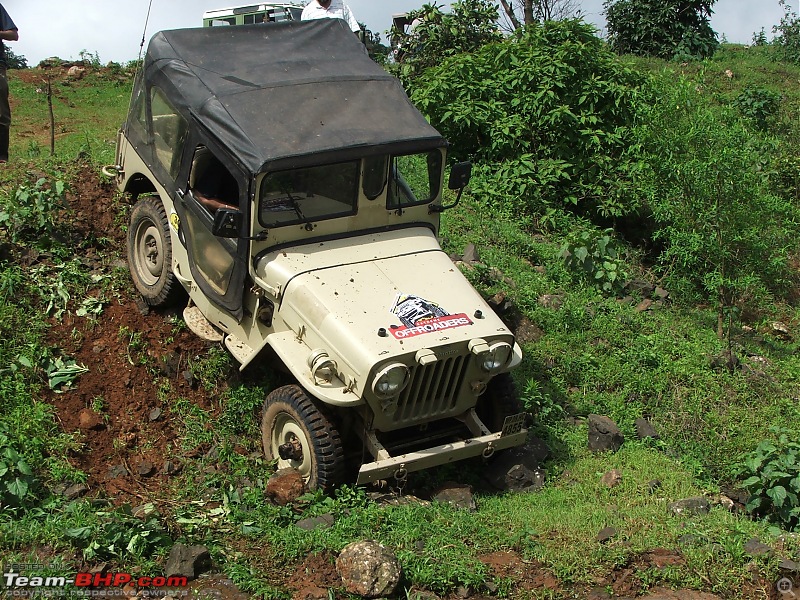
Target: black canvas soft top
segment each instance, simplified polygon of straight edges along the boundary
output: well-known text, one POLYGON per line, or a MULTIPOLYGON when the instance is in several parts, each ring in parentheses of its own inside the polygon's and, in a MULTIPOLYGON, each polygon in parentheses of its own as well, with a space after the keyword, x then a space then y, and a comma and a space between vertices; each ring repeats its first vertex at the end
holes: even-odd
POLYGON ((364 47, 343 21, 335 18, 311 21, 173 30, 156 33, 149 43, 144 66, 146 80, 162 89, 176 109, 190 119, 194 117, 216 137, 244 167, 252 172, 305 165, 323 160, 344 159, 386 152, 412 152, 444 146, 446 142, 410 102, 399 82, 367 56, 364 47))

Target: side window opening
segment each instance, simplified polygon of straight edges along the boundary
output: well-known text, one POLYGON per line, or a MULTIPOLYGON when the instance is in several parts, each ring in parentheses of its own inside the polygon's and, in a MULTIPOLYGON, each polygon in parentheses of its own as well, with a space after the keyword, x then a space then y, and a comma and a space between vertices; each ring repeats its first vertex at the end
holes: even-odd
POLYGON ((198 146, 193 160, 189 183, 195 199, 211 214, 215 213, 219 208, 237 209, 239 204, 239 186, 234 176, 212 152, 204 146, 198 146))

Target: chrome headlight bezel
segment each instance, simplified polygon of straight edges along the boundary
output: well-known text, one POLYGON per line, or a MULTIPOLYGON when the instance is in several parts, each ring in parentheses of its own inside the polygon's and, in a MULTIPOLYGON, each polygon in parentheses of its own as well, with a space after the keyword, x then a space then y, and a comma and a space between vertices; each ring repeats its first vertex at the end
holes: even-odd
POLYGON ((397 396, 405 388, 409 381, 410 377, 410 372, 407 366, 401 363, 390 363, 381 368, 376 374, 372 382, 371 388, 374 395, 380 399, 387 399, 397 396))
POLYGON ((511 345, 506 342, 500 342, 490 345, 488 350, 478 355, 478 359, 481 369, 487 373, 491 374, 495 374, 500 372, 509 365, 513 357, 513 349, 511 345))

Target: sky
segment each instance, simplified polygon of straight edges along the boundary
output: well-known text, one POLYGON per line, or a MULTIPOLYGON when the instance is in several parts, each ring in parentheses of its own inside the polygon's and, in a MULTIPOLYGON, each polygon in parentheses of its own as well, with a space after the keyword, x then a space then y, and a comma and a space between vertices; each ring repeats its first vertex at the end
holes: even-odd
MULTIPOLYGON (((43 59, 55 56, 65 60, 79 60, 82 50, 104 63, 111 61, 124 63, 138 58, 143 35, 146 41, 159 30, 202 26, 203 11, 237 5, 234 0, 4 0, 2 4, 18 27, 20 41, 8 43, 14 53, 26 57, 29 66, 35 66, 43 59)), ((770 40, 773 26, 779 23, 783 11, 776 0, 717 0, 712 23, 714 30, 729 42, 750 43, 754 34, 764 28, 770 40)), ((419 8, 427 0, 347 0, 357 19, 366 24, 371 31, 381 34, 385 42, 392 14, 419 8)), ((573 0, 581 7, 584 17, 604 33, 603 0, 573 0)), ((789 0, 793 11, 799 13, 798 0, 789 0)), ((440 0, 436 3, 448 10, 450 3, 440 0)))

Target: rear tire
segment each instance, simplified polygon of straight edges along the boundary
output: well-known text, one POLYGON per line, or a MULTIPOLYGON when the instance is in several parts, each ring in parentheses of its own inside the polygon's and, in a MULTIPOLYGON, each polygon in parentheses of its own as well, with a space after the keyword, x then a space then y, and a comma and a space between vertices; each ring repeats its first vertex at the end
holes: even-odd
POLYGON ((127 256, 132 279, 135 287, 148 305, 156 307, 164 306, 174 303, 183 294, 183 289, 172 271, 172 252, 168 218, 163 205, 158 197, 148 196, 138 201, 131 212, 128 233, 127 256))
POLYGON ((266 460, 278 460, 278 468, 296 468, 301 474, 310 490, 318 489, 327 490, 343 482, 344 460, 341 438, 338 431, 329 419, 319 410, 301 387, 297 385, 288 385, 272 391, 265 400, 262 416, 262 442, 266 460), (297 455, 289 458, 281 458, 279 448, 287 444, 294 445, 297 455))

